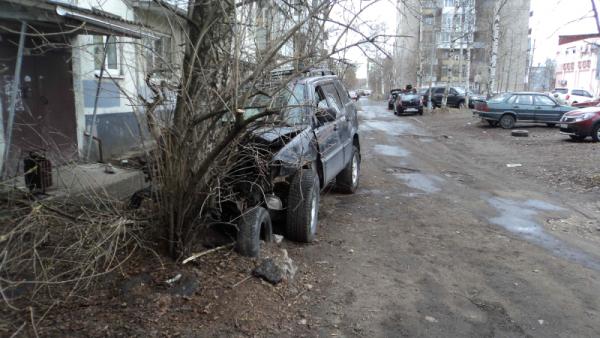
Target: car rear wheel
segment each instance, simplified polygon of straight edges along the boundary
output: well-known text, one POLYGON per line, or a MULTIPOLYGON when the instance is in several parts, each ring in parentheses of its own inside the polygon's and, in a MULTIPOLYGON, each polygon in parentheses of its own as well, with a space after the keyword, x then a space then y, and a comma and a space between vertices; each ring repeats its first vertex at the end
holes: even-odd
POLYGON ((308 243, 313 241, 315 237, 317 227, 320 192, 319 178, 313 170, 305 169, 298 172, 294 177, 290 186, 288 197, 286 232, 287 237, 291 240, 308 243))
POLYGON ((465 109, 466 108, 465 103, 464 101, 460 101, 457 106, 457 108, 461 109, 465 109))
POLYGON ((516 122, 515 118, 513 115, 509 114, 506 114, 502 116, 499 122, 501 127, 504 129, 509 129, 513 128, 516 122))
POLYGON ((236 251, 243 256, 254 257, 258 257, 260 250, 260 240, 262 239, 266 242, 270 242, 272 238, 272 225, 269 213, 264 207, 255 207, 242 215, 238 225, 238 231, 236 245, 236 251))
POLYGON ((346 166, 336 177, 336 186, 340 192, 351 194, 355 192, 357 188, 359 183, 360 167, 360 154, 357 147, 353 145, 353 151, 351 160, 346 166))
POLYGON ((600 140, 600 123, 599 123, 595 125, 592 130, 592 135, 591 135, 594 142, 599 142, 600 140))

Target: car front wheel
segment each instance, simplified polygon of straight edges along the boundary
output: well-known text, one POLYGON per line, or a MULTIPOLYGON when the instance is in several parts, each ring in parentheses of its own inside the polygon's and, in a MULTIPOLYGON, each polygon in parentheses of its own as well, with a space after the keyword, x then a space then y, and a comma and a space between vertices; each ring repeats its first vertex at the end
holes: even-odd
POLYGON ((500 122, 500 126, 504 129, 509 129, 513 128, 516 122, 514 115, 506 114, 502 116, 499 122, 500 122))
POLYGON ((286 229, 286 234, 288 238, 295 241, 308 243, 314 240, 317 228, 320 191, 319 177, 315 173, 315 171, 308 169, 303 169, 295 175, 290 186, 288 197, 286 229))
POLYGON ((599 142, 600 140, 600 123, 599 123, 595 125, 592 130, 592 134, 591 135, 594 142, 599 142))
POLYGON ((260 240, 262 239, 266 242, 270 242, 272 238, 272 225, 269 213, 265 208, 259 206, 247 211, 242 215, 238 224, 238 231, 236 243, 236 251, 243 256, 256 257, 260 254, 260 240))

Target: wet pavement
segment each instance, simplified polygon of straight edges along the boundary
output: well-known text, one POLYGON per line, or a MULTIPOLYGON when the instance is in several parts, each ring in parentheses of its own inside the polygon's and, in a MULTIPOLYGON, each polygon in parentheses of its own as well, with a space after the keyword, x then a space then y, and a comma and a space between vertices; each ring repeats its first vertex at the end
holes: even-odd
POLYGON ((427 126, 435 116, 394 116, 383 103, 360 99, 362 109, 359 113, 362 161, 361 186, 355 195, 326 194, 322 196, 317 243, 297 252, 309 261, 327 262, 317 266, 322 279, 322 289, 311 308, 317 333, 322 336, 411 337, 415 336, 448 337, 591 337, 600 336, 600 268, 600 250, 581 238, 554 231, 550 222, 562 222, 575 214, 571 205, 581 197, 557 193, 536 182, 513 177, 508 170, 485 160, 485 154, 465 152, 470 140, 447 136, 446 131, 427 126))

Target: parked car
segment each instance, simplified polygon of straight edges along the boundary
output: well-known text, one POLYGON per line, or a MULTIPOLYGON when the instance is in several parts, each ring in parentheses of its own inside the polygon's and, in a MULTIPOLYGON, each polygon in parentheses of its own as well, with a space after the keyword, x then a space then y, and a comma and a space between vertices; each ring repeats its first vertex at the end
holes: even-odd
POLYGON ((559 127, 562 134, 569 135, 572 140, 582 140, 589 136, 590 136, 594 142, 600 141, 600 106, 596 106, 594 107, 589 107, 578 109, 568 112, 561 118, 559 127))
MULTIPOLYGON (((447 89, 449 90, 447 97, 447 106, 451 107, 462 108, 466 107, 465 106, 467 92, 464 89, 460 87, 451 86, 447 89)), ((431 88, 432 96, 431 94, 432 105, 435 107, 441 107, 444 94, 446 87, 444 86, 437 86, 431 88)), ((427 103, 429 99, 430 91, 426 90, 423 95, 423 102, 427 103)))
POLYGON ((392 89, 391 91, 390 89, 390 94, 388 98, 388 110, 392 110, 394 109, 394 105, 398 94, 399 93, 403 91, 402 89, 392 89))
POLYGON ((423 97, 417 93, 399 93, 396 98, 394 105, 394 115, 401 115, 407 113, 413 113, 423 115, 423 97))
POLYGON ((483 102, 477 102, 475 105, 475 112, 492 126, 500 125, 503 129, 512 129, 518 121, 544 123, 551 127, 555 126, 566 112, 576 109, 576 107, 560 105, 556 101, 546 94, 527 92, 511 92, 499 94, 488 100, 483 102))
MULTIPOLYGON (((274 118, 252 127, 252 131, 240 145, 240 153, 252 146, 266 151, 252 151, 247 161, 237 161, 241 167, 231 169, 233 174, 228 176, 235 177, 238 183, 233 193, 239 203, 234 200, 221 210, 230 210, 225 221, 234 222, 239 218, 237 248, 241 254, 255 256, 259 249, 260 234, 270 234, 272 229, 261 229, 271 224, 271 218, 284 220, 286 237, 294 241, 309 242, 314 240, 318 223, 319 194, 333 179, 338 190, 345 193, 354 193, 358 187, 361 161, 357 111, 341 81, 334 75, 321 76, 301 77, 273 98, 270 102, 284 102, 281 106, 268 108, 279 112, 274 118), (239 205, 246 205, 242 211, 239 205)), ((244 110, 246 115, 261 113, 260 109, 253 108, 244 110)))
POLYGON ((571 105, 584 102, 591 101, 594 96, 587 91, 582 89, 564 88, 556 88, 550 93, 557 94, 560 99, 564 101, 567 105, 571 105))

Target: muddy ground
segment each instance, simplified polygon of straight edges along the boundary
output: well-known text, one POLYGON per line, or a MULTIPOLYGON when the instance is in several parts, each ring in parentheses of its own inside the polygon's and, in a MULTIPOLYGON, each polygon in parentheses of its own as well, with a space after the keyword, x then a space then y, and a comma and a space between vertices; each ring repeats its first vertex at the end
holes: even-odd
POLYGON ((245 336, 490 337, 592 337, 600 335, 600 258, 599 145, 589 142, 571 142, 556 129, 543 126, 520 126, 530 130, 530 138, 511 138, 509 131, 487 127, 466 111, 397 117, 387 110, 385 103, 360 99, 362 169, 360 188, 354 196, 327 192, 322 196, 318 240, 308 246, 287 242, 269 247, 265 255, 277 254, 284 247, 299 268, 294 279, 274 287, 249 275, 257 261, 243 258, 227 250, 208 255, 183 268, 169 263, 164 268, 150 260, 116 277, 113 284, 71 305, 54 309, 40 330, 50 336, 177 336, 194 337, 217 336, 245 336), (192 282, 193 292, 174 295, 163 281, 182 271, 192 282), (146 282, 135 284, 137 276, 146 282), (506 164, 521 164, 509 169, 506 164))

